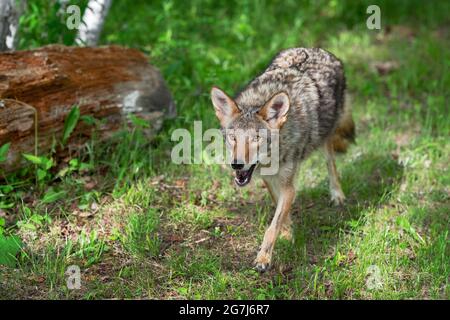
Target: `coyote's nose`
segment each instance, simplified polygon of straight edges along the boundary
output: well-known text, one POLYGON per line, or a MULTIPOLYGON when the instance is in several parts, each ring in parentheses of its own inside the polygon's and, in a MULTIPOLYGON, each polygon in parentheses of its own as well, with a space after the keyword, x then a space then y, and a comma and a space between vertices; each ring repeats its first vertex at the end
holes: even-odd
POLYGON ((239 162, 241 161, 234 160, 231 164, 232 169, 236 170, 240 170, 240 169, 244 168, 244 163, 239 162))

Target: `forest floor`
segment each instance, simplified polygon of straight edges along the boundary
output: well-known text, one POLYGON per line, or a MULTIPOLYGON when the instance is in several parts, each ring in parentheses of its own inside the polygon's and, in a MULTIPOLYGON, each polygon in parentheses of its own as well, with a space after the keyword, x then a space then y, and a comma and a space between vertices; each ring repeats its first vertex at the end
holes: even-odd
POLYGON ((264 3, 243 2, 235 7, 197 1, 188 5, 167 1, 164 5, 139 2, 122 1, 114 4, 101 41, 137 47, 150 55, 151 62, 160 68, 174 94, 179 114, 176 120, 167 120, 162 131, 150 144, 139 127, 121 132, 107 145, 92 142, 84 155, 74 154, 49 170, 48 176, 39 183, 19 175, 11 177, 0 188, 0 240, 13 237, 22 243, 16 260, 0 267, 0 298, 69 299, 130 298, 183 299, 449 299, 450 254, 449 249, 450 176, 447 169, 450 156, 449 131, 449 51, 448 4, 444 1, 432 9, 422 2, 397 2, 400 8, 383 11, 388 2, 379 1, 385 18, 382 31, 367 30, 365 6, 346 2, 345 10, 332 2, 308 9, 296 10, 296 0, 281 6, 264 3), (268 193, 258 180, 241 189, 236 187, 230 170, 220 165, 175 165, 170 161, 171 133, 176 127, 192 130, 194 120, 203 120, 203 129, 218 127, 208 95, 213 84, 233 93, 258 73, 279 49, 296 46, 321 46, 344 60, 348 82, 348 102, 352 106, 357 127, 357 142, 337 163, 347 201, 343 207, 329 207, 327 171, 323 154, 317 153, 303 163, 299 174, 297 198, 293 208, 295 242, 277 241, 272 269, 262 275, 254 270, 253 261, 274 209, 268 193), (72 265, 80 266, 81 288, 74 290, 67 287, 67 268, 72 265), (130 17, 128 5, 138 14, 130 17))

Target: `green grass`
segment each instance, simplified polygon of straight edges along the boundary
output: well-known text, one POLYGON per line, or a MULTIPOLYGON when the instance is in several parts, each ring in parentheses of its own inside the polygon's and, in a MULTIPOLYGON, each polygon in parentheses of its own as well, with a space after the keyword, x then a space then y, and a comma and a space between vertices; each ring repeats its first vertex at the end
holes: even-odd
MULTIPOLYGON (((6 225, 0 228, 0 235, 18 235, 24 244, 14 267, 0 266, 0 298, 93 299, 97 298, 292 299, 449 299, 450 295, 449 213, 450 209, 448 161, 450 157, 449 132, 449 27, 447 1, 378 1, 382 14, 382 31, 370 31, 365 28, 367 1, 242 1, 228 2, 206 1, 124 1, 114 2, 102 38, 102 44, 119 44, 138 48, 148 54, 152 63, 160 68, 175 98, 179 116, 165 122, 162 130, 154 140, 148 142, 140 127, 119 132, 108 144, 89 143, 85 155, 73 155, 76 160, 64 176, 58 177, 56 167, 51 168, 43 183, 35 183, 33 174, 10 176, 1 187, 0 204, 6 225), (230 92, 236 91, 260 71, 280 49, 295 46, 320 46, 333 52, 345 62, 349 97, 357 124, 357 143, 337 163, 348 202, 341 208, 330 207, 325 160, 320 153, 315 154, 300 167, 297 198, 293 210, 295 242, 278 241, 272 270, 262 276, 252 269, 257 250, 274 210, 271 200, 258 181, 243 190, 234 187, 230 171, 220 166, 204 165, 181 166, 170 163, 171 133, 176 128, 193 129, 193 120, 203 120, 203 128, 218 127, 208 95, 211 85, 217 85, 230 92), (82 289, 67 290, 65 270, 72 264, 81 266, 82 289), (374 69, 374 62, 395 61, 399 66, 382 76, 374 69), (372 290, 368 284, 374 267, 379 271, 380 285, 372 290), (61 199, 43 203, 50 187, 52 192, 66 191, 61 199)), ((28 48, 54 41, 57 25, 42 23, 24 30, 20 46, 28 48), (46 28, 53 28, 47 37, 36 37, 46 28)), ((71 40, 68 33, 62 42, 71 40)))

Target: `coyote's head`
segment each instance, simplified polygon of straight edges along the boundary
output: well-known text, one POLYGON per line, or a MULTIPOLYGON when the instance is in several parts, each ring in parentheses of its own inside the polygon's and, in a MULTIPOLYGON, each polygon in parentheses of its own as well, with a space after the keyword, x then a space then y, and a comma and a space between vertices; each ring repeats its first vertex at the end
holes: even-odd
POLYGON ((290 104, 288 95, 284 92, 277 93, 262 105, 255 109, 248 110, 240 107, 238 103, 231 98, 223 91, 217 87, 213 87, 211 91, 212 102, 214 106, 216 115, 220 122, 222 128, 227 149, 229 153, 230 164, 236 173, 235 181, 238 186, 243 186, 249 183, 255 169, 258 165, 265 166, 270 165, 271 159, 272 152, 275 147, 274 136, 276 139, 276 148, 278 148, 278 132, 281 128, 286 120, 290 104))

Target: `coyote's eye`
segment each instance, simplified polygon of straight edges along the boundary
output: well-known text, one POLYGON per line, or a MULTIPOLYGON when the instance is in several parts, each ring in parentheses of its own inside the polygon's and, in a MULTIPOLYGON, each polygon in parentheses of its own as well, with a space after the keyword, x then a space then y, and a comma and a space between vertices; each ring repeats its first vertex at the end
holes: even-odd
POLYGON ((236 138, 234 134, 233 133, 229 133, 227 136, 230 141, 233 142, 237 139, 236 138))

